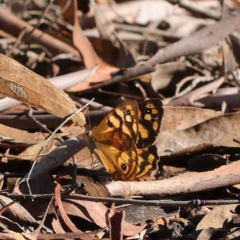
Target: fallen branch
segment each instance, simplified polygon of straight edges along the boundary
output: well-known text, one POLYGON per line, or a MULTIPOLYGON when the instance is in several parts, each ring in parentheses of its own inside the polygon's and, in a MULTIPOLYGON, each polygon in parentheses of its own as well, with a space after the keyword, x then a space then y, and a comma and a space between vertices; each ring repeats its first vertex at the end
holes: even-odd
POLYGON ((238 161, 233 163, 219 168, 212 171, 205 172, 199 173, 187 173, 168 179, 160 180, 156 181, 134 182, 122 182, 120 181, 112 182, 106 186, 111 196, 118 196, 125 197, 137 195, 143 195, 141 196, 152 195, 158 195, 162 196, 186 193, 190 193, 222 187, 229 186, 240 183, 240 176, 239 172, 240 166, 240 161, 238 161))

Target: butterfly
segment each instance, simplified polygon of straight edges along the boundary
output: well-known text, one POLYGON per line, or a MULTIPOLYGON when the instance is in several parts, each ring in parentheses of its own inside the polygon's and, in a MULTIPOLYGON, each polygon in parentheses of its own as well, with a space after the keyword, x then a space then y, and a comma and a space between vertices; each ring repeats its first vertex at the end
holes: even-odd
POLYGON ((100 124, 91 131, 88 132, 87 143, 91 152, 95 153, 106 169, 112 176, 114 180, 130 181, 143 179, 150 174, 150 172, 156 168, 156 161, 158 160, 157 149, 153 144, 159 132, 163 113, 162 102, 158 99, 152 99, 139 103, 132 100, 123 102, 107 114, 100 123, 100 124))

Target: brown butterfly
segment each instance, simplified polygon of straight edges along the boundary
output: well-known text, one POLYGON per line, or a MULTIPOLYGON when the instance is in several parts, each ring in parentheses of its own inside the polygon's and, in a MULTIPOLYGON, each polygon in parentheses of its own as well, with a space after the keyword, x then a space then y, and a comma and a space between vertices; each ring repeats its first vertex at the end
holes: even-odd
POLYGON ((158 160, 157 149, 155 145, 152 145, 158 134, 163 113, 162 102, 158 99, 151 99, 137 104, 137 101, 125 101, 107 114, 98 126, 88 133, 88 137, 87 141, 91 152, 94 152, 101 161, 106 169, 112 176, 116 180, 138 180, 150 174, 150 173, 156 166, 156 161, 158 160))

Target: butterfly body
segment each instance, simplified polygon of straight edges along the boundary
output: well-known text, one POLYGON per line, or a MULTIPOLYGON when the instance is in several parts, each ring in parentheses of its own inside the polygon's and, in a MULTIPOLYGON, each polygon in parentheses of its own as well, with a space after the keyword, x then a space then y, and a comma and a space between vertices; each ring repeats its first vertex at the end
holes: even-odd
POLYGON ((115 180, 138 180, 147 175, 152 170, 157 159, 158 159, 156 146, 152 145, 158 133, 162 116, 162 105, 160 100, 156 99, 152 99, 138 104, 134 101, 127 101, 122 103, 105 116, 101 123, 89 133, 88 143, 90 150, 96 154, 103 164, 108 172, 110 173, 115 180))

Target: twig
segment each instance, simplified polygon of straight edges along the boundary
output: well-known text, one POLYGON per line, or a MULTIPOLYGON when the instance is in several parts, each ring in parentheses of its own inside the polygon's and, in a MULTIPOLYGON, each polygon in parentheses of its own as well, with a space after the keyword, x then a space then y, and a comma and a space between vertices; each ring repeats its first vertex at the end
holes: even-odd
MULTIPOLYGON (((78 194, 74 194, 66 195, 66 193, 62 193, 61 195, 63 199, 75 199, 87 201, 100 202, 106 202, 110 203, 115 202, 121 204, 132 204, 136 205, 157 206, 167 207, 174 206, 193 206, 214 205, 239 204, 240 200, 239 199, 229 200, 204 200, 198 199, 178 201, 173 200, 169 199, 159 200, 148 200, 123 198, 103 197, 95 197, 78 194)), ((1 194, 5 196, 9 197, 13 199, 23 199, 27 200, 38 199, 51 199, 53 195, 51 194, 21 194, 23 195, 9 193, 7 192, 2 192, 1 194)))

